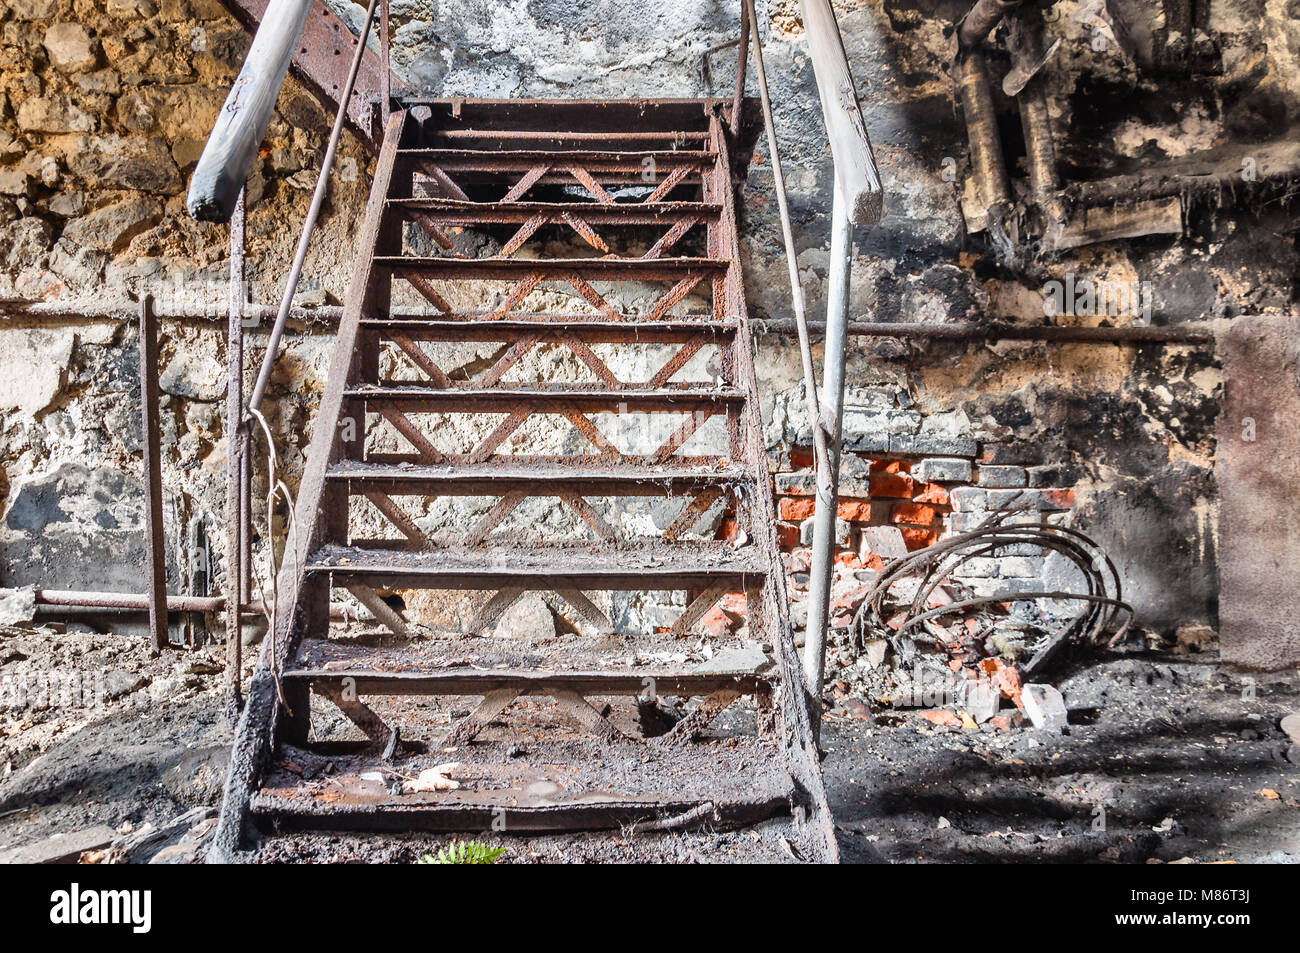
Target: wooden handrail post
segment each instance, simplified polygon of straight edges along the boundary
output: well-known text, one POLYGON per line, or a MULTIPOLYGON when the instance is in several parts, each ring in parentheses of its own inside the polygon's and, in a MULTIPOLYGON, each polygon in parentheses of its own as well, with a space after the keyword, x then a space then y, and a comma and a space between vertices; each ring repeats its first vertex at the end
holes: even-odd
POLYGON ((313 0, 270 0, 239 74, 218 116, 193 175, 187 201, 189 214, 197 220, 225 222, 229 220, 263 138, 313 0))
POLYGON ((799 0, 838 182, 842 189, 852 223, 868 225, 878 223, 882 215, 883 201, 882 187, 838 26, 829 0, 799 0))

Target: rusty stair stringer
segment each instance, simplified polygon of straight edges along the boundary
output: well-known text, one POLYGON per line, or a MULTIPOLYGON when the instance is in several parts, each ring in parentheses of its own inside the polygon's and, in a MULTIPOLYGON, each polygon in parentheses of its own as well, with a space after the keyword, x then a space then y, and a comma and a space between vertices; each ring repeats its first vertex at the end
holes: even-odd
MULTIPOLYGON (((218 823, 207 858, 210 863, 236 860, 245 840, 251 794, 270 759, 281 716, 275 672, 282 671, 292 657, 303 629, 299 615, 307 559, 322 529, 320 507, 327 470, 343 441, 337 426, 327 440, 319 433, 313 434, 295 511, 295 526, 307 533, 287 542, 279 572, 275 630, 267 634, 250 687, 245 708, 238 725, 218 823)), ((349 366, 359 335, 363 313, 371 291, 374 253, 384 224, 385 208, 406 115, 401 110, 393 112, 386 127, 362 229, 356 246, 361 250, 352 272, 343 313, 331 353, 331 368, 349 366)), ((342 414, 345 375, 331 375, 316 420, 337 421, 342 414)))

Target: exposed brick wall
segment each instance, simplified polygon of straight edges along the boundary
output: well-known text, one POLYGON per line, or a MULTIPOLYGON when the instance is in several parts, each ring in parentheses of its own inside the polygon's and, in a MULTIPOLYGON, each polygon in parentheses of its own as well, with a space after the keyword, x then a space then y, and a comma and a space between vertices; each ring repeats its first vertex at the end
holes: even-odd
MULTIPOLYGON (((975 436, 927 429, 927 416, 914 410, 852 408, 846 411, 836 530, 836 577, 832 593, 832 624, 846 626, 874 576, 891 559, 978 527, 999 509, 1020 510, 1009 520, 1065 523, 1076 500, 1069 467, 1017 465, 1006 461, 1023 458, 1013 444, 977 440, 975 436)), ((796 601, 807 592, 816 494, 812 451, 806 443, 782 454, 772 478, 777 507, 779 537, 796 601)), ((979 595, 1041 589, 1045 566, 1044 552, 1033 546, 1007 546, 995 556, 970 560, 957 578, 979 595)))

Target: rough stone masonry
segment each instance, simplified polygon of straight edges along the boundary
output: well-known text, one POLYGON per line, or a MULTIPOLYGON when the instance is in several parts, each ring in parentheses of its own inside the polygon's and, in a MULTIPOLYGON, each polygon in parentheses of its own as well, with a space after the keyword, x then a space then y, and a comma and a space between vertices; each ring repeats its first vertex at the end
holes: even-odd
MULTIPOLYGON (((188 220, 183 199, 188 177, 250 39, 217 0, 9 0, 0 12, 0 299, 108 305, 146 292, 212 318, 167 323, 163 345, 163 435, 171 592, 223 586, 221 540, 225 451, 221 434, 227 229, 188 220)), ((1087 531, 1115 557, 1142 627, 1159 634, 1217 623, 1219 583, 1215 429, 1223 378, 1211 349, 1180 346, 950 342, 855 337, 850 356, 838 597, 884 560, 976 522, 1013 492, 1039 512, 1087 531)), ((1300 268, 1294 210, 1280 202, 1188 208, 1182 233, 1087 246, 1048 260, 1010 260, 983 234, 967 234, 959 200, 969 152, 951 91, 952 27, 967 3, 851 0, 835 4, 886 187, 885 221, 857 237, 852 294, 853 319, 941 324, 967 320, 1042 323, 1046 283, 1070 279, 1148 291, 1144 313, 1076 313, 1059 321, 1164 324, 1294 312, 1300 268)), ((140 591, 143 571, 135 330, 118 322, 41 322, 17 317, 0 325, 0 585, 140 591)), ((1226 144, 1282 139, 1300 116, 1300 13, 1294 0, 1215 0, 1182 69, 1150 70, 1097 43, 1070 1, 1048 27, 1064 41, 1045 73, 1061 171, 1067 180, 1095 178, 1226 144)), ((718 53, 701 72, 704 50, 737 34, 739 4, 677 0, 651 5, 614 0, 396 0, 395 65, 415 91, 439 96, 650 97, 728 94, 735 55, 718 53)), ((759 18, 787 164, 802 277, 815 315, 823 305, 832 171, 795 0, 759 0, 759 18)), ((294 80, 287 82, 248 185, 250 299, 276 301, 313 183, 331 117, 294 80)), ((806 560, 810 447, 793 339, 761 335, 758 358, 771 462, 796 592, 806 560)), ((346 135, 326 210, 309 253, 300 304, 339 303, 366 194, 370 157, 346 135)), ((292 335, 277 367, 269 415, 291 484, 296 479, 322 383, 328 337, 323 325, 292 335)), ((790 314, 769 163, 760 148, 741 194, 747 293, 756 320, 790 314)), ((973 584, 1006 588, 1052 577, 1052 562, 1028 555, 971 566, 973 584)), ((1023 157, 1014 105, 1000 96, 999 118, 1010 165, 1023 157)), ((249 368, 260 362, 263 338, 252 334, 249 368)), ((363 8, 330 0, 354 24, 363 8)))

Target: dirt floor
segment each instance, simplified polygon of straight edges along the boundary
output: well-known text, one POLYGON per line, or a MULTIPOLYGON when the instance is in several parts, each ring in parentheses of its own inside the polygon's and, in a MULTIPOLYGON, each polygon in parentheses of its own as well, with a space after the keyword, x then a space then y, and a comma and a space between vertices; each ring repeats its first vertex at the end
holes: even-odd
MULTIPOLYGON (((1300 673, 1245 676, 1224 670, 1214 655, 1104 654, 1064 670, 1054 679, 1071 711, 1066 735, 1021 727, 937 728, 914 710, 874 711, 855 699, 841 699, 823 721, 824 775, 845 862, 1172 862, 1179 861, 1300 862, 1300 751, 1278 726, 1282 716, 1300 709, 1300 673)), ((230 737, 220 718, 220 650, 176 651, 150 658, 141 640, 82 631, 3 629, 0 646, 0 851, 41 842, 56 833, 104 825, 122 832, 164 825, 195 807, 218 804, 230 737), (83 679, 80 700, 66 696, 71 673, 83 679), (41 683, 59 691, 40 696, 41 683), (57 687, 47 675, 64 673, 57 687)), ((788 820, 723 834, 627 835, 502 840, 507 861, 796 861, 788 820)), ((389 838, 380 846, 349 835, 276 838, 262 853, 262 860, 411 862, 449 840, 435 835, 389 838)))
POLYGON ((1300 863, 1300 750, 1279 727, 1280 718, 1300 708, 1300 677, 1295 673, 1247 677, 1226 671, 1213 655, 1144 655, 1108 656, 1078 664, 1055 681, 1071 710, 1068 734, 1060 735, 1024 728, 1008 730, 935 727, 914 714, 830 715, 823 721, 824 775, 845 862, 984 862, 1155 863, 1191 859, 1198 862, 1300 863))

